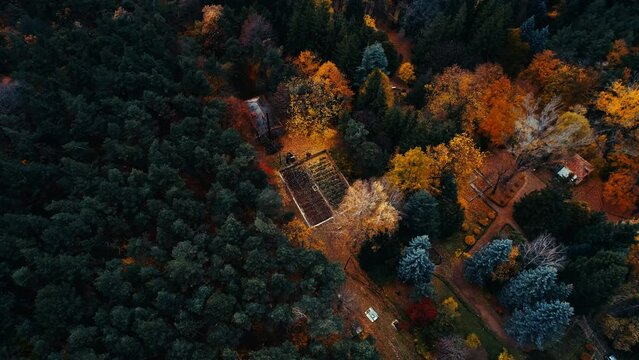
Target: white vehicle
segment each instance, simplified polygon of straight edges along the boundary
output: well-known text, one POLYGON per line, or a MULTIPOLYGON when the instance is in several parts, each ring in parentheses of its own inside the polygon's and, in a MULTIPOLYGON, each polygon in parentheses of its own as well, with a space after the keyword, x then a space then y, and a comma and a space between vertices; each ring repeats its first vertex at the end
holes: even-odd
POLYGON ((365 314, 367 317, 371 322, 375 322, 378 318, 378 315, 375 310, 371 307, 365 311, 365 314))

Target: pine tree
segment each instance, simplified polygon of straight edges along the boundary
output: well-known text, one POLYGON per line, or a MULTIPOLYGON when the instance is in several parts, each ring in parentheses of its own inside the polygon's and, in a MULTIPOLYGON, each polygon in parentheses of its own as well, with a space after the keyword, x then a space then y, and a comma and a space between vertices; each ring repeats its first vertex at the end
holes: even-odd
POLYGON ((428 236, 424 235, 413 238, 408 246, 404 250, 404 255, 400 261, 398 271, 399 277, 402 281, 415 284, 415 292, 418 297, 431 297, 433 292, 432 283, 432 275, 436 265, 429 259, 429 252, 431 245, 428 236))
POLYGON ((369 74, 376 69, 378 69, 387 74, 388 62, 387 58, 385 54, 384 49, 381 43, 377 42, 370 45, 365 48, 363 54, 360 66, 357 69, 357 78, 359 82, 363 81, 366 77, 369 74))
POLYGON ((509 260, 512 248, 512 240, 508 239, 498 239, 500 240, 495 240, 484 246, 475 253, 472 258, 466 261, 464 265, 464 274, 467 280, 473 283, 483 285, 491 276, 497 266, 509 260))
POLYGON ((425 191, 418 191, 411 195, 406 202, 403 209, 403 213, 401 225, 410 237, 422 234, 428 234, 430 238, 439 239, 440 221, 440 215, 437 200, 425 191))
POLYGON ((450 172, 446 172, 442 175, 441 186, 441 191, 438 197, 441 224, 440 237, 443 239, 447 238, 456 232, 460 230, 465 218, 464 212, 458 199, 457 185, 454 175, 450 172))
POLYGON ((537 349, 543 349, 554 342, 559 341, 562 337, 566 328, 569 324, 574 313, 573 309, 568 302, 563 302, 556 300, 549 302, 539 302, 533 305, 526 305, 521 309, 515 311, 505 327, 507 333, 516 339, 518 343, 522 346, 534 345, 537 349))
POLYGON ((557 273, 557 269, 553 267, 542 266, 537 268, 521 272, 504 286, 499 295, 499 299, 501 303, 511 309, 520 308, 527 305, 531 305, 539 301, 565 300, 570 293, 571 287, 563 283, 558 282, 557 273))
POLYGON ((373 111, 380 114, 393 105, 394 101, 394 97, 390 81, 387 75, 379 69, 375 69, 368 77, 360 89, 357 101, 357 106, 361 109, 373 111))

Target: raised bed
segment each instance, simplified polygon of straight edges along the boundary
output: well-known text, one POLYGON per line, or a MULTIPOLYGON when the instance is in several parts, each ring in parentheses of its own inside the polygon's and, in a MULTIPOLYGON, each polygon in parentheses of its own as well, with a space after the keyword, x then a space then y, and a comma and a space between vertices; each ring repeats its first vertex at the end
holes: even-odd
POLYGON ((348 188, 347 182, 326 151, 323 151, 315 155, 309 157, 302 161, 281 170, 281 175, 296 204, 308 225, 312 227, 330 219, 339 206, 348 188))

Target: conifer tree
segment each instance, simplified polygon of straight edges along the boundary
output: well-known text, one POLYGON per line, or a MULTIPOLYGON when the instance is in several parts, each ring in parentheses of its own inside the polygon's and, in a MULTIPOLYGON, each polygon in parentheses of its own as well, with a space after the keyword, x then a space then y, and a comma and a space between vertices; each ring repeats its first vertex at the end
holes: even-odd
POLYGON ((483 285, 490 277, 497 266, 509 260, 512 248, 512 240, 508 239, 499 239, 491 242, 481 248, 469 259, 464 263, 464 274, 467 280, 476 284, 483 285))
POLYGON ((427 234, 413 238, 408 246, 404 250, 404 254, 399 264, 398 274, 400 279, 405 282, 409 282, 415 284, 415 292, 418 297, 429 297, 433 295, 432 276, 436 265, 429 259, 429 252, 431 245, 427 234))
POLYGON ((499 299, 502 304, 511 309, 520 308, 526 305, 531 305, 539 301, 565 300, 570 293, 571 288, 564 283, 558 282, 557 268, 552 267, 542 266, 537 268, 523 271, 511 280, 504 286, 499 295, 499 299))
POLYGON ((417 236, 420 234, 428 234, 430 238, 439 239, 440 221, 440 217, 437 200, 425 191, 418 191, 411 195, 406 202, 403 209, 403 213, 401 225, 409 236, 417 236))
POLYGON ((388 61, 381 43, 377 42, 370 45, 365 48, 362 57, 361 63, 357 70, 358 77, 357 78, 359 82, 363 81, 369 73, 377 69, 386 74, 387 74, 388 61))
POLYGON ((526 305, 521 309, 514 312, 511 318, 506 325, 506 332, 517 340, 520 346, 527 346, 532 345, 539 349, 544 349, 549 345, 560 340, 569 324, 574 313, 573 309, 569 303, 556 300, 549 302, 539 302, 533 305, 526 305))

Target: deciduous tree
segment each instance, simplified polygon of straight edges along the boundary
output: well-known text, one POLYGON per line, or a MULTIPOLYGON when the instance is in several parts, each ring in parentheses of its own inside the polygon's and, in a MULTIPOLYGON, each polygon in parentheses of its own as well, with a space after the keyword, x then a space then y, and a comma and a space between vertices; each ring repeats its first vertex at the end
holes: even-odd
POLYGON ((313 76, 313 79, 323 85, 327 92, 332 93, 342 104, 342 110, 350 108, 351 100, 354 94, 350 87, 347 79, 339 70, 335 64, 329 61, 327 61, 321 65, 313 76))
POLYGON ((293 63, 296 68, 300 73, 309 77, 314 76, 320 68, 320 60, 318 56, 313 52, 308 50, 304 50, 298 54, 298 56, 293 59, 293 63))
POLYGON ((548 234, 541 234, 532 241, 525 242, 521 247, 521 255, 522 267, 526 269, 545 266, 552 267, 561 270, 567 262, 566 251, 566 247, 558 243, 555 238, 548 234))
POLYGON ((398 72, 398 76, 402 81, 408 85, 409 84, 416 80, 415 71, 413 65, 409 62, 405 62, 400 65, 398 72))
POLYGON ((408 309, 407 313, 413 325, 421 327, 421 326, 425 326, 431 323, 436 319, 437 315, 437 311, 430 298, 423 298, 418 302, 411 304, 408 309))
POLYGON ((358 180, 350 186, 338 210, 342 214, 338 219, 350 233, 353 240, 360 242, 366 238, 370 238, 379 233, 391 233, 396 230, 400 219, 400 215, 396 207, 401 200, 401 196, 388 184, 382 180, 358 180))
POLYGON ((287 123, 287 129, 293 134, 306 136, 322 134, 326 130, 331 119, 335 118, 339 114, 340 106, 340 102, 334 95, 330 93, 320 84, 310 79, 306 79, 297 77, 290 80, 287 84, 290 102, 289 103, 288 112, 290 117, 287 123))
POLYGON ((550 102, 554 97, 559 97, 564 104, 570 106, 570 105, 581 104, 588 100, 597 81, 597 76, 592 70, 565 62, 558 58, 556 54, 550 50, 546 50, 539 53, 535 56, 530 64, 519 76, 519 80, 525 83, 524 86, 535 92, 538 96, 543 104, 550 102))
POLYGON ((631 174, 629 171, 620 170, 611 174, 604 186, 603 196, 606 202, 613 205, 622 212, 632 212, 636 207, 639 202, 639 176, 631 174))
POLYGON ((430 156, 419 148, 413 148, 405 153, 395 155, 390 162, 390 169, 386 176, 396 186, 403 191, 407 192, 419 190, 436 191, 439 185, 439 175, 442 170, 441 164, 437 160, 430 156))

